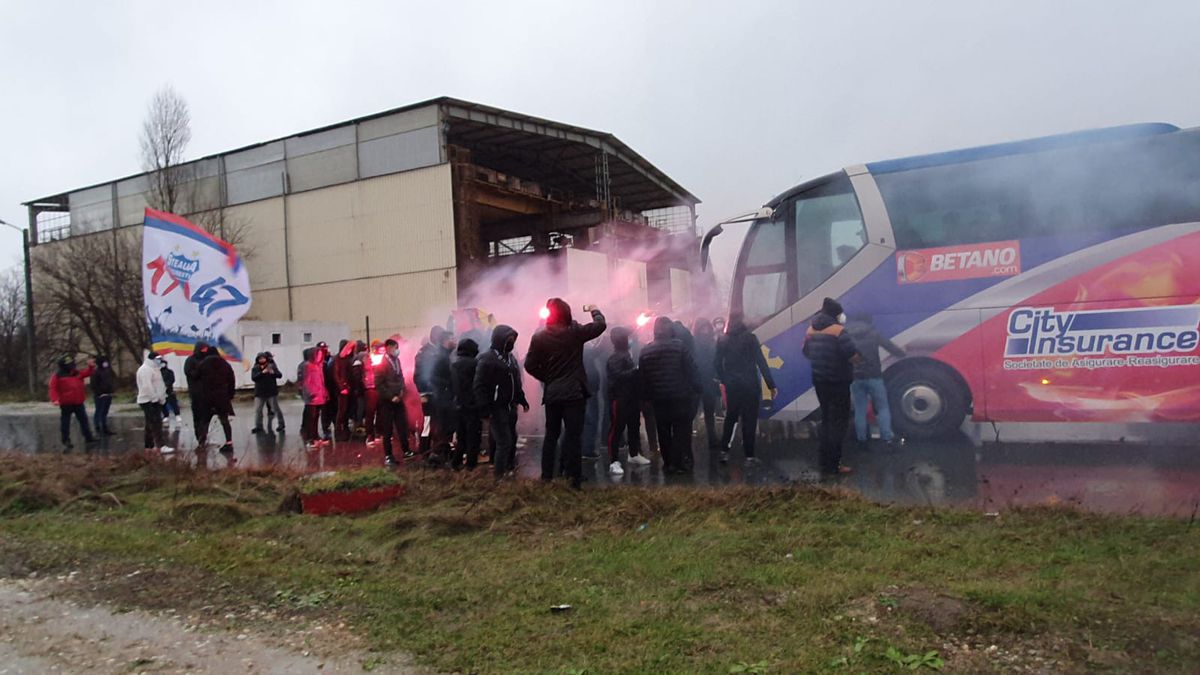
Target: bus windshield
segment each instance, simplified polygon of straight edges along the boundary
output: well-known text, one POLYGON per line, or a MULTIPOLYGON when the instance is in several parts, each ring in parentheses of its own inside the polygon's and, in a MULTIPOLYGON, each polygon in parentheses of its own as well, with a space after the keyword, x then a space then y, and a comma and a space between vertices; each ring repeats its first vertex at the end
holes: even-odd
POLYGON ((860 209, 849 180, 844 174, 838 174, 830 180, 789 198, 776 208, 773 219, 757 221, 751 229, 741 263, 740 288, 734 290, 748 324, 757 325, 789 306, 824 282, 866 244, 866 235, 860 209))

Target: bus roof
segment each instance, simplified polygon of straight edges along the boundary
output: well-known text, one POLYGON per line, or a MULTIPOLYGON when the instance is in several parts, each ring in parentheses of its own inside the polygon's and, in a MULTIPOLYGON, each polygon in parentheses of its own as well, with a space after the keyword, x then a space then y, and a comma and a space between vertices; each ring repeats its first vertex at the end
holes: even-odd
POLYGON ((1097 143, 1127 140, 1170 133, 1179 131, 1179 127, 1166 123, 1143 123, 1074 132, 1018 141, 976 147, 869 163, 865 166, 871 174, 879 174, 968 162, 999 157, 1081 146, 1097 143))

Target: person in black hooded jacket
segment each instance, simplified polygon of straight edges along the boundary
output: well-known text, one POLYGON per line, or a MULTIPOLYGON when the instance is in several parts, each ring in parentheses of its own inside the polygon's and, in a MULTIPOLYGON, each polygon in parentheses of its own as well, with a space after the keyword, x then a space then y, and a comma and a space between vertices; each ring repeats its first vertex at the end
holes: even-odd
POLYGON ((230 417, 234 416, 232 401, 235 392, 236 380, 231 366, 220 354, 217 349, 209 348, 202 359, 196 364, 195 369, 201 384, 197 391, 192 393, 194 414, 197 414, 195 430, 198 448, 204 448, 207 442, 209 424, 215 414, 219 419, 224 433, 225 441, 219 451, 227 453, 233 451, 230 417))
POLYGON ((114 435, 108 424, 108 415, 115 389, 115 375, 108 357, 104 354, 96 357, 96 368, 90 380, 95 406, 95 410, 93 420, 96 433, 106 436, 114 435))
POLYGON ((729 317, 727 332, 717 343, 714 367, 717 378, 725 387, 727 408, 721 444, 721 462, 728 461, 728 454, 736 424, 741 423, 743 448, 747 461, 755 461, 755 445, 761 395, 760 374, 774 398, 776 386, 757 337, 746 327, 742 315, 735 313, 729 317))
POLYGON ((550 313, 545 327, 533 335, 525 362, 525 370, 543 384, 543 402, 546 413, 546 425, 542 459, 542 480, 548 481, 554 478, 560 434, 563 438, 561 464, 573 487, 578 488, 582 482, 582 440, 586 403, 590 395, 588 380, 583 358, 584 344, 602 335, 606 328, 605 316, 594 306, 585 305, 583 309, 591 314, 593 321, 585 326, 573 321, 569 304, 559 298, 551 298, 546 305, 550 313))
POLYGON ((849 469, 841 465, 842 443, 848 429, 851 403, 850 388, 853 377, 853 363, 861 358, 851 337, 842 327, 846 319, 842 306, 831 298, 825 298, 821 311, 814 316, 807 331, 802 353, 811 361, 813 385, 817 395, 821 410, 820 457, 820 469, 823 474, 849 473, 849 469))
MULTIPOLYGON (((439 326, 432 326, 429 342, 420 348, 415 358, 413 379, 421 398, 423 413, 427 420, 419 441, 419 451, 427 456, 431 449, 444 450, 448 448, 450 438, 454 431, 454 403, 451 385, 450 358, 455 348, 454 334, 439 326)), ((440 459, 446 457, 439 452, 440 459)))
POLYGON ((609 402, 610 425, 607 440, 609 452, 610 472, 619 475, 624 472, 619 463, 619 447, 623 434, 627 439, 630 465, 645 465, 651 462, 641 454, 640 437, 640 380, 636 364, 632 357, 629 328, 615 327, 609 336, 615 350, 606 362, 606 397, 609 402))
POLYGON ((699 372, 702 386, 701 399, 706 434, 709 450, 720 448, 720 439, 717 432, 715 416, 720 400, 720 389, 716 376, 715 366, 716 354, 716 338, 712 323, 705 318, 697 318, 694 323, 694 355, 699 372))
POLYGON ((654 322, 654 340, 641 351, 638 364, 644 395, 652 401, 660 449, 663 455, 664 473, 673 474, 685 473, 692 465, 691 421, 694 416, 694 402, 701 389, 698 371, 692 354, 683 341, 677 337, 678 333, 670 317, 660 316, 654 322))
POLYGON ((517 405, 528 413, 529 405, 523 389, 521 369, 513 353, 518 333, 509 326, 500 324, 493 331, 489 350, 478 357, 474 376, 472 402, 477 408, 479 416, 489 420, 489 433, 496 443, 492 462, 494 475, 499 478, 515 470, 515 456, 517 405))
POLYGON ((481 422, 473 391, 479 348, 475 340, 467 338, 460 342, 457 348, 455 360, 451 364, 451 384, 457 420, 457 444, 452 462, 453 468, 460 468, 464 463, 469 470, 477 467, 481 441, 481 422))

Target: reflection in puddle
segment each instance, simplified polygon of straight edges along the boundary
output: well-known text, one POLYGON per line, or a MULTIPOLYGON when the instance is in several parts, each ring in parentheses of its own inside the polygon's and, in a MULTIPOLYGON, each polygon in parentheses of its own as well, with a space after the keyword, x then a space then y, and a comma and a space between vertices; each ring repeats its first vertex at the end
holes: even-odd
MULTIPOLYGON (((901 447, 849 443, 843 461, 855 470, 838 483, 878 502, 931 506, 958 505, 990 512, 1028 505, 1073 505, 1089 511, 1189 517, 1200 511, 1200 449, 1189 444, 974 442, 965 436, 944 442, 911 442, 901 447)), ((729 464, 721 464, 708 451, 701 435, 696 445, 692 475, 665 477, 658 459, 650 466, 627 466, 624 476, 608 475, 606 458, 584 463, 589 487, 808 483, 816 481, 817 451, 815 440, 762 440, 758 453, 763 463, 745 467, 736 445, 729 464)), ((251 434, 252 409, 244 404, 236 407, 234 453, 195 449, 195 435, 185 418, 184 428, 169 432, 167 442, 177 449, 175 461, 185 461, 213 469, 275 467, 307 472, 362 466, 383 466, 382 449, 350 441, 314 450, 305 449, 297 433, 251 434)), ((0 409, 0 447, 22 452, 59 453, 57 414, 51 409, 13 406, 0 409)), ((112 416, 116 435, 88 448, 77 442, 74 452, 104 455, 140 450, 142 441, 141 413, 124 410, 112 416)), ((540 437, 522 438, 518 448, 519 474, 533 480, 540 472, 540 437)), ((301 405, 291 401, 283 404, 285 416, 299 418, 301 405)), ((424 469, 420 462, 407 464, 402 470, 424 469)))

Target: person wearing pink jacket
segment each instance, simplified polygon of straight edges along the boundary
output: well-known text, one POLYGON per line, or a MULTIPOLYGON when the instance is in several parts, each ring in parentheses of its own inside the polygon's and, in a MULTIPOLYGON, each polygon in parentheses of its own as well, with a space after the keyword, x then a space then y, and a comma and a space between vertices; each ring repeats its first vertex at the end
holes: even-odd
POLYGON ((325 380, 324 367, 324 351, 314 348, 308 348, 303 353, 305 361, 301 369, 300 388, 302 398, 305 404, 301 430, 302 437, 312 449, 328 442, 320 439, 317 427, 322 408, 328 403, 329 395, 325 380))

